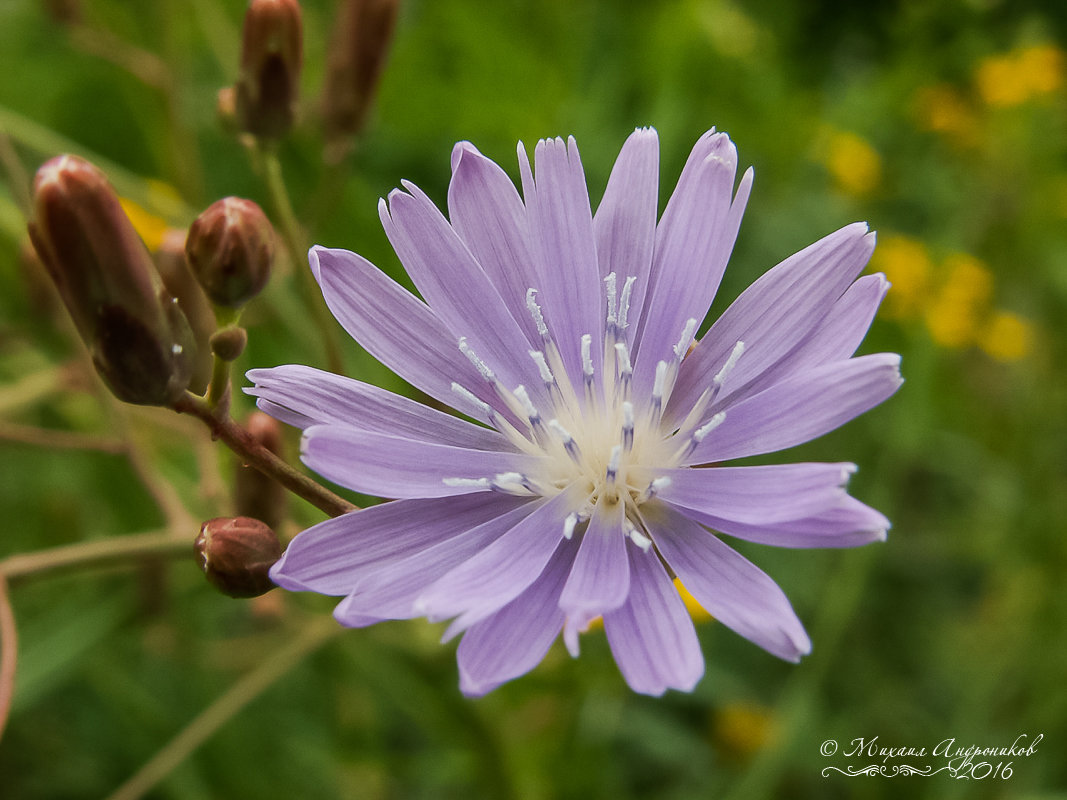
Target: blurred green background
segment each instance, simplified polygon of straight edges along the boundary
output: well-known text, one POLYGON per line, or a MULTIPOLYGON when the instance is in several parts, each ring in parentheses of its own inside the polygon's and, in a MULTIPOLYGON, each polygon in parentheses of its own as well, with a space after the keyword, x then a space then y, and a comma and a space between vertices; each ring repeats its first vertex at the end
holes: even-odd
MULTIPOLYGON (((333 2, 306 0, 302 120, 280 149, 284 175, 310 241, 359 251, 395 275, 399 268, 377 220, 376 199, 409 178, 444 205, 451 145, 467 138, 516 176, 515 141, 575 134, 596 204, 620 144, 635 126, 654 125, 661 135, 661 208, 695 139, 712 124, 730 133, 757 181, 716 310, 777 261, 846 223, 865 218, 880 234, 872 269, 884 270, 895 285, 862 350, 902 352, 905 386, 891 401, 842 429, 774 460, 851 460, 860 465, 851 493, 884 511, 895 523, 887 543, 849 552, 740 547, 783 586, 812 636, 815 651, 797 667, 779 661, 711 621, 698 625, 708 670, 695 692, 648 699, 626 689, 600 633, 587 634, 576 662, 557 644, 539 668, 478 701, 461 698, 452 645, 439 646, 440 627, 417 621, 346 632, 288 666, 284 661, 332 607, 327 599, 273 593, 254 601, 229 600, 209 587, 190 557, 27 576, 9 587, 20 641, 15 704, 0 746, 0 798, 99 798, 111 794, 231 686, 250 688, 248 706, 222 718, 205 744, 166 773, 150 798, 219 798, 1041 798, 1067 797, 1067 619, 1065 509, 1067 465, 1067 8, 1060 1, 962 0, 793 3, 783 0, 498 0, 405 0, 374 113, 348 165, 324 168, 319 107, 333 2), (1034 755, 1012 759, 1010 778, 844 776, 821 771, 883 761, 842 755, 857 736, 888 746, 1007 746, 1021 734, 1045 736, 1034 755), (276 667, 283 676, 260 692, 245 677, 276 667), (838 756, 819 753, 828 738, 840 742, 838 756)), ((164 227, 182 228, 215 198, 236 193, 270 206, 263 183, 239 140, 218 123, 215 93, 236 79, 243 1, 196 0, 45 2, 2 0, 0 6, 0 115, 5 179, 0 192, 0 556, 187 525, 190 544, 202 519, 229 513, 235 459, 172 411, 122 408, 103 395, 39 266, 28 257, 18 199, 39 163, 61 151, 79 152, 102 167, 132 204, 150 246, 164 227)), ((246 315, 251 341, 239 369, 295 362, 323 365, 320 337, 295 297, 292 266, 284 267, 246 315)), ((348 374, 396 388, 395 378, 345 340, 348 374)), ((323 516, 294 500, 289 535, 323 516)), ((886 766, 944 764, 944 759, 896 759, 886 766)), ((240 395, 235 414, 253 407, 240 395)))

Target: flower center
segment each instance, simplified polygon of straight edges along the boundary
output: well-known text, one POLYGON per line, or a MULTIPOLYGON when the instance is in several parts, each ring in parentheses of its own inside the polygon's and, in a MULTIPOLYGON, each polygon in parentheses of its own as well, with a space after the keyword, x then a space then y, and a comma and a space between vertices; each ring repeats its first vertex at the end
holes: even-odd
POLYGON ((650 396, 633 397, 633 370, 627 336, 630 297, 635 278, 627 278, 619 294, 615 272, 604 278, 606 304, 601 375, 597 374, 592 356, 593 340, 591 333, 580 336, 581 386, 574 386, 547 326, 533 287, 527 291, 527 307, 541 337, 542 349, 530 351, 548 398, 547 405, 536 406, 524 384, 508 390, 469 346, 465 338, 459 339, 459 347, 504 403, 509 413, 503 414, 477 398, 470 390, 454 382, 452 389, 481 412, 480 416, 508 437, 521 452, 542 457, 543 466, 529 473, 508 472, 477 479, 445 479, 451 485, 467 485, 525 496, 551 496, 575 486, 587 494, 583 507, 566 518, 563 534, 569 538, 579 524, 588 519, 597 503, 624 503, 624 531, 640 546, 647 548, 651 541, 643 531, 638 508, 671 482, 661 471, 681 466, 688 455, 726 416, 720 411, 705 422, 704 415, 745 346, 739 341, 722 369, 679 426, 663 426, 663 412, 678 375, 679 368, 694 339, 698 321, 688 319, 670 358, 658 361, 650 396))

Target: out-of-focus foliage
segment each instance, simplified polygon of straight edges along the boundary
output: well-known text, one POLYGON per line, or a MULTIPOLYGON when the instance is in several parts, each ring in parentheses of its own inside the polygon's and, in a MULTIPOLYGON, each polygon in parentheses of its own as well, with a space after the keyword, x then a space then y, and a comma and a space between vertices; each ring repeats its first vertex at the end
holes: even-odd
MULTIPOLYGON (((708 672, 693 694, 647 699, 626 689, 600 632, 586 636, 577 662, 558 645, 534 672, 475 702, 460 697, 452 646, 438 645, 439 627, 417 621, 346 632, 304 660, 227 723, 153 791, 157 798, 371 798, 1052 797, 1065 790, 1067 619, 1065 513, 1067 466, 1067 18, 1062 3, 948 0, 854 3, 742 0, 406 1, 368 128, 347 168, 324 167, 318 104, 333 13, 329 0, 306 0, 301 116, 279 153, 297 213, 314 242, 357 250, 397 276, 400 271, 377 221, 376 199, 409 178, 444 205, 452 142, 468 138, 515 176, 514 141, 575 134, 596 203, 620 144, 636 125, 655 125, 662 142, 662 206, 694 139, 713 124, 731 134, 757 182, 716 310, 776 261, 845 223, 866 218, 881 236, 873 264, 895 284, 863 350, 902 352, 906 386, 886 405, 788 456, 859 463, 851 490, 895 522, 887 543, 845 552, 744 547, 786 590, 813 637, 815 651, 798 666, 783 664, 711 621, 699 625, 708 672), (1008 780, 822 775, 824 767, 882 762, 819 754, 823 741, 876 737, 884 746, 1007 746, 1020 734, 1045 736, 1035 755, 1015 759, 1008 780)), ((188 506, 189 560, 140 562, 130 568, 43 575, 11 586, 21 645, 15 706, 0 748, 0 798, 98 798, 114 790, 232 683, 292 641, 310 620, 329 615, 329 601, 277 592, 249 602, 221 597, 200 576, 190 552, 200 520, 226 514, 234 460, 212 449, 205 432, 169 411, 121 408, 103 399, 50 287, 25 253, 19 177, 62 150, 82 153, 103 169, 129 203, 149 246, 223 195, 269 201, 242 145, 216 119, 216 92, 237 79, 241 0, 83 0, 81 27, 56 22, 44 1, 0 2, 0 123, 14 176, 0 191, 0 556, 158 529, 169 520, 123 454, 35 440, 25 432, 42 428, 109 440, 133 429, 153 474, 188 506)), ((237 370, 293 362, 323 364, 323 344, 295 297, 292 264, 285 264, 245 315, 250 340, 237 370)), ((343 353, 348 374, 399 389, 396 379, 347 341, 343 353)), ((294 504, 286 535, 322 517, 308 505, 294 504)), ((885 762, 944 765, 930 758, 885 762)), ((239 416, 253 406, 238 394, 239 416)))

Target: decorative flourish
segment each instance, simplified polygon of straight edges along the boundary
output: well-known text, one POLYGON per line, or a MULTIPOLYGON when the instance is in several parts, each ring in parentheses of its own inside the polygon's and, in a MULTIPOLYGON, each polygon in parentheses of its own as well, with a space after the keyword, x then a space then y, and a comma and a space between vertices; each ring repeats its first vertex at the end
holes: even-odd
POLYGON ((863 775, 870 777, 878 776, 882 777, 911 776, 919 776, 928 777, 944 771, 953 771, 951 766, 943 766, 936 769, 931 765, 923 767, 917 767, 905 764, 899 765, 885 765, 873 764, 862 768, 855 768, 850 765, 843 769, 832 766, 825 767, 822 771, 822 777, 828 777, 831 772, 836 772, 843 775, 851 777, 863 775))
POLYGON ((752 184, 751 168, 736 182, 737 153, 728 136, 711 130, 699 140, 657 225, 658 139, 654 129, 637 129, 625 143, 594 216, 575 140, 540 140, 532 164, 519 146, 523 198, 501 168, 464 141, 453 149, 448 221, 420 189, 406 182, 378 206, 386 234, 426 303, 405 291, 364 258, 343 250, 312 248, 310 263, 332 313, 363 347, 413 386, 484 424, 475 425, 362 382, 295 365, 249 372, 261 409, 304 430, 302 456, 308 466, 344 487, 397 500, 330 520, 299 534, 271 574, 282 587, 345 596, 334 615, 349 627, 418 616, 453 620, 444 638, 464 633, 458 652, 462 690, 480 695, 536 666, 560 631, 572 655, 578 653, 578 635, 599 615, 619 668, 633 690, 651 694, 694 687, 704 669, 693 625, 671 580, 673 572, 716 619, 776 655, 794 662, 810 650, 810 640, 780 587, 708 529, 751 541, 788 547, 848 547, 884 539, 889 521, 844 491, 852 463, 727 466, 718 463, 781 450, 822 435, 888 398, 901 384, 897 354, 853 356, 888 286, 881 274, 858 278, 875 245, 863 223, 849 225, 785 260, 744 291, 698 343, 695 337, 726 268, 752 184))

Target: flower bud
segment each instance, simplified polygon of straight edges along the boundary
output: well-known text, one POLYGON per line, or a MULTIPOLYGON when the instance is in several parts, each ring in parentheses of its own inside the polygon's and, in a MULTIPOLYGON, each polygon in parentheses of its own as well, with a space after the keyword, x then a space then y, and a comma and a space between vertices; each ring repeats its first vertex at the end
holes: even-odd
MULTIPOLYGON (((279 527, 285 519, 289 494, 275 479, 244 463, 237 466, 235 485, 236 514, 255 517, 275 528, 279 527)), ((246 429, 255 441, 276 455, 282 456, 282 427, 277 420, 258 409, 250 415, 245 425, 246 429)))
POLYGON ((194 544, 194 549, 197 559, 209 582, 226 595, 237 598, 258 597, 275 587, 269 577, 269 568, 281 557, 282 549, 275 532, 265 523, 249 517, 222 518, 210 519, 204 523, 194 544))
POLYGON ((129 403, 168 406, 183 394, 189 383, 196 354, 196 345, 188 322, 175 297, 167 291, 146 248, 119 204, 119 199, 101 171, 81 158, 64 154, 43 164, 34 181, 34 218, 28 227, 35 249, 56 285, 80 335, 86 343, 98 373, 116 396, 129 403))
POLYGON ((185 248, 189 264, 208 297, 216 305, 231 308, 238 308, 255 296, 263 289, 269 277, 274 255, 274 233, 270 223, 258 205, 251 201, 233 197, 227 197, 215 202, 196 219, 190 228, 185 248))
POLYGON ((398 12, 399 0, 343 0, 338 10, 334 33, 330 44, 323 100, 323 113, 328 141, 334 150, 347 138, 362 131, 375 94, 390 46, 398 12))
POLYGON ((298 0, 251 0, 245 14, 240 73, 236 88, 236 110, 242 129, 255 136, 274 139, 284 136, 293 125, 302 63, 302 16, 298 0))
POLYGON ((197 352, 189 387, 194 393, 203 394, 211 377, 212 363, 210 340, 217 327, 215 314, 211 304, 188 265, 184 249, 186 235, 184 231, 171 229, 164 234, 159 248, 155 254, 155 262, 164 286, 176 298, 191 328, 196 344, 197 352))
POLYGON ((229 326, 217 331, 211 338, 210 345, 212 353, 222 360, 228 362, 236 361, 244 351, 248 340, 247 331, 243 328, 236 326, 229 326))

